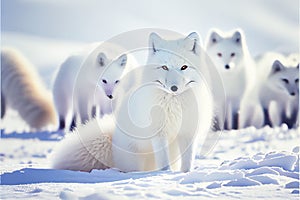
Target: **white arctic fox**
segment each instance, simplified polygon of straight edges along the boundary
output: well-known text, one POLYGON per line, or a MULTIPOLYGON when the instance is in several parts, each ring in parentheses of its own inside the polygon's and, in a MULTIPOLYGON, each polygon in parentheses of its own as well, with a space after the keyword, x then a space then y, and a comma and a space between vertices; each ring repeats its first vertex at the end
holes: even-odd
POLYGON ((192 167, 198 140, 205 137, 210 128, 213 115, 213 101, 208 85, 206 64, 202 60, 203 51, 198 47, 199 38, 196 33, 192 33, 185 38, 176 40, 165 40, 153 32, 150 36, 150 49, 148 61, 148 65, 139 68, 142 77, 140 82, 124 92, 124 88, 119 86, 116 91, 116 110, 112 116, 116 119, 113 131, 105 131, 107 127, 101 128, 101 124, 105 124, 105 119, 92 120, 59 145, 64 146, 69 140, 73 144, 67 146, 68 151, 58 149, 53 158, 53 168, 89 171, 93 169, 104 169, 108 166, 116 168, 126 172, 132 171, 173 170, 189 171, 192 167), (112 138, 109 148, 105 145, 109 142, 108 137, 112 138), (102 143, 101 137, 106 138, 106 143, 102 143), (99 128, 91 128, 97 124, 99 128), (89 132, 89 136, 84 136, 89 132))
POLYGON ((198 45, 199 41, 199 37, 196 33, 192 33, 183 39, 173 40, 165 40, 153 32, 150 36, 150 50, 148 58, 148 66, 145 66, 142 71, 142 82, 133 91, 126 94, 120 102, 117 113, 117 126, 112 139, 113 147, 112 146, 113 166, 123 171, 164 170, 171 169, 171 165, 178 160, 181 165, 180 170, 184 172, 191 170, 195 154, 195 150, 199 137, 205 137, 211 125, 213 110, 213 103, 211 94, 206 79, 206 66, 202 59, 203 52, 198 45))
POLYGON ((56 124, 56 119, 54 106, 50 92, 46 90, 38 74, 34 69, 32 65, 21 53, 14 49, 6 47, 1 49, 1 118, 5 117, 5 111, 8 106, 18 111, 20 115, 28 124, 32 129, 36 130, 40 130, 56 124))
POLYGON ((224 106, 226 106, 227 115, 225 121, 225 129, 237 129, 239 126, 239 112, 241 105, 242 100, 247 91, 248 91, 253 87, 255 75, 255 66, 247 47, 245 36, 241 30, 237 29, 230 32, 224 33, 216 29, 212 29, 208 35, 205 46, 207 52, 210 57, 215 65, 222 79, 226 95, 226 102, 224 102, 224 106))
POLYGON ((115 59, 114 54, 115 56, 119 49, 113 49, 112 45, 108 48, 100 46, 106 44, 93 44, 82 51, 76 54, 69 56, 60 67, 55 79, 53 88, 54 100, 59 117, 59 129, 63 129, 71 123, 71 130, 75 125, 75 120, 76 114, 79 114, 82 123, 83 123, 90 119, 90 116, 95 114, 94 107, 100 107, 101 116, 111 113, 111 99, 113 99, 113 93, 114 87, 118 84, 126 66, 127 66, 127 55, 123 54, 115 59), (103 49, 97 49, 98 45, 103 49))
POLYGON ((258 97, 259 102, 262 107, 263 111, 263 124, 271 126, 278 125, 282 123, 286 123, 290 129, 295 125, 297 120, 299 109, 299 59, 296 63, 295 57, 296 56, 292 54, 288 56, 283 55, 278 53, 269 52, 260 56, 257 60, 257 66, 259 73, 259 81, 254 89, 254 91, 258 97), (270 106, 273 101, 275 104, 275 111, 270 106))

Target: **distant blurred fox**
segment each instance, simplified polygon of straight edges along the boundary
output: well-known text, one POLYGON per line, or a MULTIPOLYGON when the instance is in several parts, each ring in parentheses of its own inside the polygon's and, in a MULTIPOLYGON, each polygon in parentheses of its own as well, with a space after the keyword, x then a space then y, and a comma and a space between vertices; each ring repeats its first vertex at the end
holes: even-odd
POLYGON ((51 96, 44 86, 37 73, 33 68, 31 64, 21 53, 14 49, 10 48, 2 48, 1 53, 1 118, 5 117, 5 111, 8 106, 18 111, 20 115, 28 124, 31 128, 35 130, 39 130, 45 128, 49 125, 55 125, 56 121, 56 116, 51 96))
POLYGON ((228 114, 225 120, 225 129, 235 129, 239 128, 239 112, 241 107, 242 101, 245 95, 254 85, 254 79, 255 67, 254 62, 250 55, 246 42, 245 36, 242 30, 238 29, 225 33, 216 29, 212 29, 208 35, 206 42, 206 50, 211 59, 215 65, 222 78, 225 91, 226 95, 226 102, 224 102, 224 106, 225 106, 228 114))
POLYGON ((102 45, 106 44, 95 43, 89 45, 81 51, 70 55, 61 65, 56 75, 53 86, 53 93, 56 110, 57 110, 59 119, 59 129, 71 128, 69 129, 72 130, 77 126, 76 122, 76 114, 80 115, 81 123, 84 123, 99 113, 94 109, 97 108, 101 117, 105 114, 110 114, 112 111, 112 105, 114 88, 118 85, 127 68, 134 66, 132 57, 130 57, 126 54, 122 54, 115 57, 116 52, 121 48, 112 44, 106 45, 104 49, 101 49, 102 45))
POLYGON ((270 115, 270 103, 275 102, 277 110, 277 114, 275 114, 279 116, 279 123, 286 123, 290 129, 295 125, 297 120, 299 109, 299 60, 297 64, 291 57, 285 56, 271 52, 268 52, 260 57, 257 61, 259 68, 266 73, 261 74, 260 81, 257 85, 255 89, 257 93, 260 105, 262 106, 263 112, 263 124, 271 126, 278 125, 280 124, 275 124, 270 115))
POLYGON ((283 65, 283 64, 276 60, 273 64, 272 69, 269 80, 273 83, 269 84, 261 89, 260 93, 262 106, 263 106, 264 116, 264 123, 272 126, 269 116, 268 107, 268 103, 273 100, 277 103, 279 111, 280 118, 280 123, 286 123, 291 129, 297 121, 299 101, 299 64, 295 67, 287 67, 283 65), (291 110, 289 114, 287 114, 288 104, 288 102, 291 110))

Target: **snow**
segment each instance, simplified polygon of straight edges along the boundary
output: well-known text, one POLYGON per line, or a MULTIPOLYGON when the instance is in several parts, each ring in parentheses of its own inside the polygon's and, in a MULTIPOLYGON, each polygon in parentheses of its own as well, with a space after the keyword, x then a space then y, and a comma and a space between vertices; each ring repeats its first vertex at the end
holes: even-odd
POLYGON ((251 172, 246 175, 247 176, 254 176, 264 174, 271 174, 278 175, 280 174, 276 171, 268 167, 262 167, 255 169, 251 172))
POLYGON ((277 166, 281 167, 286 170, 290 170, 295 166, 297 158, 296 156, 292 155, 290 156, 285 155, 278 157, 264 160, 259 163, 259 165, 264 166, 277 166))
MULTIPOLYGON (((200 154, 201 149, 199 145, 193 171, 188 173, 166 171, 122 173, 115 169, 95 170, 89 173, 64 170, 55 170, 50 168, 49 157, 60 140, 64 137, 64 133, 51 130, 33 133, 28 131, 28 127, 15 111, 8 110, 8 117, 1 121, 0 159, 1 165, 0 172, 1 176, 0 199, 149 199, 209 199, 213 198, 226 199, 299 199, 299 148, 300 135, 299 128, 289 130, 286 125, 274 128, 266 127, 259 129, 252 127, 235 131, 223 131, 215 148, 205 155, 200 154)), ((166 28, 183 33, 198 31, 203 39, 210 28, 215 27, 226 30, 239 27, 245 30, 250 51, 254 56, 266 51, 275 50, 282 52, 293 52, 299 50, 299 2, 292 0, 283 1, 279 0, 254 1, 244 2, 236 0, 224 1, 184 1, 176 3, 168 0, 163 2, 156 0, 149 2, 134 0, 132 4, 112 1, 102 2, 92 0, 88 2, 80 1, 52 0, 39 1, 35 0, 16 0, 12 1, 1 1, 1 46, 15 46, 36 66, 48 89, 52 89, 51 82, 58 67, 69 54, 80 49, 88 42, 103 41, 123 32, 146 27, 166 28), (171 4, 174 9, 168 9, 171 4)))
POLYGON ((297 155, 288 155, 284 153, 278 153, 273 152, 266 154, 262 159, 261 161, 257 161, 257 155, 254 155, 254 158, 239 158, 233 161, 222 166, 222 169, 254 169, 263 166, 276 167, 280 167, 288 171, 290 171, 295 168, 296 163, 297 159, 297 155), (255 162, 254 160, 255 157, 255 162))
POLYGON ((223 185, 226 186, 231 186, 240 187, 253 186, 262 185, 257 181, 253 180, 249 178, 240 178, 242 179, 237 179, 229 182, 223 185))
POLYGON ((185 176, 181 182, 179 183, 184 184, 189 184, 197 182, 203 182, 220 181, 229 180, 242 178, 245 175, 241 172, 237 172, 233 173, 229 171, 222 172, 218 172, 214 171, 216 172, 201 172, 203 173, 196 172, 192 172, 185 176))
POLYGON ((279 184, 277 180, 267 176, 257 175, 253 176, 250 176, 251 179, 259 182, 262 184, 279 184))
POLYGON ((237 131, 228 131, 222 133, 219 141, 214 150, 203 158, 197 157, 194 171, 186 173, 166 171, 122 173, 115 169, 99 170, 94 170, 90 173, 65 170, 56 170, 49 168, 49 162, 48 157, 62 137, 62 133, 56 132, 46 132, 30 133, 32 137, 28 137, 29 133, 22 133, 2 134, 3 138, 0 140, 1 178, 2 189, 1 198, 5 199, 18 198, 26 198, 59 197, 63 199, 108 199, 123 198, 138 199, 145 198, 154 199, 158 198, 167 199, 178 197, 185 199, 210 198, 252 198, 256 195, 262 198, 283 198, 296 199, 299 186, 299 169, 295 167, 299 158, 299 153, 294 150, 299 148, 298 143, 300 136, 299 129, 287 130, 283 127, 275 131, 267 127, 255 131, 265 136, 267 140, 251 143, 247 142, 251 134, 252 128, 244 129, 237 131), (287 135, 283 139, 276 139, 282 134, 287 135), (231 156, 233 152, 243 157, 231 156), (224 145, 228 148, 223 151, 224 145))
POLYGON ((299 188, 299 181, 292 181, 294 182, 287 183, 285 186, 285 188, 299 188))

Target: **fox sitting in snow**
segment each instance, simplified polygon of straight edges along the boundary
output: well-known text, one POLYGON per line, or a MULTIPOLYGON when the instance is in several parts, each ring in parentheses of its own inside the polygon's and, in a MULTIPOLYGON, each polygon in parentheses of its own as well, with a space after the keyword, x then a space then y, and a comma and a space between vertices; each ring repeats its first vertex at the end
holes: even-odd
POLYGON ((172 164, 177 160, 182 164, 176 169, 184 172, 191 171, 198 139, 205 136, 210 128, 213 114, 213 105, 212 96, 204 77, 199 74, 206 74, 206 66, 201 59, 202 51, 199 46, 199 37, 196 33, 192 33, 183 39, 173 40, 165 40, 156 34, 152 33, 149 40, 150 51, 148 58, 148 65, 144 67, 141 75, 143 80, 133 94, 127 93, 120 101, 119 111, 116 113, 119 124, 116 128, 112 140, 112 154, 114 167, 126 171, 165 170, 171 169, 172 164))
POLYGON ((205 137, 211 126, 213 115, 213 104, 212 95, 208 85, 206 64, 201 60, 203 52, 198 45, 200 39, 196 33, 192 33, 185 38, 174 40, 165 40, 153 32, 149 40, 150 49, 147 66, 140 68, 141 81, 137 83, 126 92, 122 92, 122 82, 116 91, 116 100, 114 116, 116 121, 107 122, 106 119, 94 119, 63 140, 53 157, 53 167, 59 169, 66 169, 88 171, 95 169, 104 169, 108 167, 113 167, 126 172, 132 171, 177 170, 184 172, 191 171, 198 140, 205 137), (110 129, 107 124, 113 124, 110 129))
POLYGON ((245 37, 242 30, 238 29, 225 33, 213 28, 210 32, 207 38, 205 46, 207 53, 210 57, 212 61, 215 65, 223 81, 223 84, 226 96, 226 102, 223 102, 223 106, 225 106, 227 113, 225 119, 225 129, 237 129, 239 126, 239 111, 241 107, 241 103, 246 93, 252 88, 254 84, 255 72, 255 66, 253 61, 248 50, 245 37))

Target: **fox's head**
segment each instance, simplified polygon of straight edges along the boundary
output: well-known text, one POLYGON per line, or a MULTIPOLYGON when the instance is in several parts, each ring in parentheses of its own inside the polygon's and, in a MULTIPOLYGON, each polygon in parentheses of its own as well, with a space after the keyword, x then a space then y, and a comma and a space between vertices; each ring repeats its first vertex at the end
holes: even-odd
POLYGON ((101 52, 101 53, 98 54, 97 59, 99 67, 101 67, 105 68, 98 82, 98 86, 103 88, 104 91, 106 95, 109 99, 113 99, 113 92, 115 87, 120 81, 120 79, 126 66, 127 60, 127 55, 125 54, 121 55, 121 56, 114 60, 107 58, 105 54, 101 52))
POLYGON ((230 33, 226 34, 223 33, 218 30, 212 30, 209 35, 206 42, 206 50, 208 54, 217 68, 218 70, 226 72, 227 71, 235 70, 244 57, 244 50, 246 43, 245 45, 244 35, 241 30, 238 29, 230 33))
POLYGON ((150 52, 149 50, 148 64, 147 68, 149 73, 145 73, 145 78, 149 81, 155 83, 168 93, 176 95, 181 93, 189 88, 199 81, 199 77, 198 66, 200 58, 200 47, 199 45, 200 41, 199 37, 197 33, 193 32, 183 39, 173 40, 165 40, 155 33, 151 33, 149 40, 150 52))
POLYGON ((283 65, 280 61, 276 60, 272 65, 272 69, 269 76, 270 82, 273 86, 274 87, 281 90, 288 95, 292 97, 298 96, 299 94, 299 64, 295 67, 287 67, 283 65))

